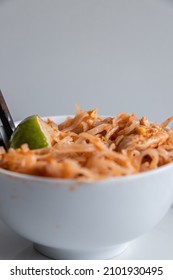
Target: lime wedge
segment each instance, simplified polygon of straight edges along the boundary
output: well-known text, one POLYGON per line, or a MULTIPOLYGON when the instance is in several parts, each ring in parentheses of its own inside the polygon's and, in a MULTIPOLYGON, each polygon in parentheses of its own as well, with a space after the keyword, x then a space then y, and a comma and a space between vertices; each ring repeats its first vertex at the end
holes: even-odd
POLYGON ((38 115, 32 115, 23 120, 16 128, 11 137, 10 142, 10 147, 15 149, 20 148, 22 144, 28 144, 29 148, 32 149, 37 149, 49 146, 51 146, 51 138, 47 128, 47 123, 42 120, 38 115))

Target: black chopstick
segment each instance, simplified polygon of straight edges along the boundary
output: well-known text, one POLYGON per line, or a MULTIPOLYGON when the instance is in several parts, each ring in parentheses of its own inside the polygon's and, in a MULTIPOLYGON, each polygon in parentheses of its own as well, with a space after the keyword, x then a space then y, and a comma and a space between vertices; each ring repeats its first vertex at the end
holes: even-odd
POLYGON ((0 130, 0 146, 4 146, 2 147, 6 148, 6 146, 3 140, 2 135, 0 130))
POLYGON ((10 140, 12 134, 15 128, 15 125, 9 110, 3 95, 0 89, 0 117, 3 127, 3 128, 8 140, 10 140))

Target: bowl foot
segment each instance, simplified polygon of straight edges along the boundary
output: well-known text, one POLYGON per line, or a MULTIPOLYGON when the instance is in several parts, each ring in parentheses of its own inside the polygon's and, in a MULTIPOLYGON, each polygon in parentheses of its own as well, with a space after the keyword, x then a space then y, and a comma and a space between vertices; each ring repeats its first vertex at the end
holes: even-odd
POLYGON ((75 250, 61 249, 49 247, 35 243, 34 244, 34 248, 42 254, 50 258, 60 260, 79 260, 104 259, 109 259, 119 255, 128 247, 128 243, 125 243, 117 245, 108 249, 92 250, 84 250, 86 251, 79 250, 75 250))

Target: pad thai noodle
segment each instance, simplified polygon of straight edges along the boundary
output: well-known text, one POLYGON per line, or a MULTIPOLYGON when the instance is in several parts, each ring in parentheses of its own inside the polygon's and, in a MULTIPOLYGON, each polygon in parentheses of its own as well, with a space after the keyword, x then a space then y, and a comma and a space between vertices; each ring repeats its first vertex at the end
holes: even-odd
POLYGON ((173 120, 173 116, 160 124, 151 122, 145 117, 139 118, 134 114, 120 113, 113 117, 108 117, 104 118, 97 115, 97 110, 83 111, 78 106, 74 117, 68 117, 64 122, 57 124, 50 119, 45 120, 52 140, 50 147, 32 150, 28 147, 27 143, 17 149, 9 148, 7 152, 0 146, 0 167, 12 171, 32 175, 59 178, 67 179, 88 180, 98 180, 110 177, 121 176, 125 176, 154 169, 164 165, 173 161, 173 128, 167 128, 168 124, 173 120))

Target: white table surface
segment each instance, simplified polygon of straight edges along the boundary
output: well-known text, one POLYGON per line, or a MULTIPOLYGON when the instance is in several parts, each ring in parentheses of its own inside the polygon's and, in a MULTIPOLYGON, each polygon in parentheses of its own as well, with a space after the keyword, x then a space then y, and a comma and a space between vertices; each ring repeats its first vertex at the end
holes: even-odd
MULTIPOLYGON (((149 260, 154 259, 173 260, 173 208, 171 208, 167 214, 157 226, 151 231, 145 234, 139 238, 131 242, 125 252, 124 252, 119 256, 113 259, 124 260, 138 260, 142 259, 145 260, 149 260)), ((31 242, 28 241, 19 236, 10 229, 0 220, 0 260, 8 260, 6 259, 14 260, 28 260, 36 260, 49 259, 35 251, 31 242)))

